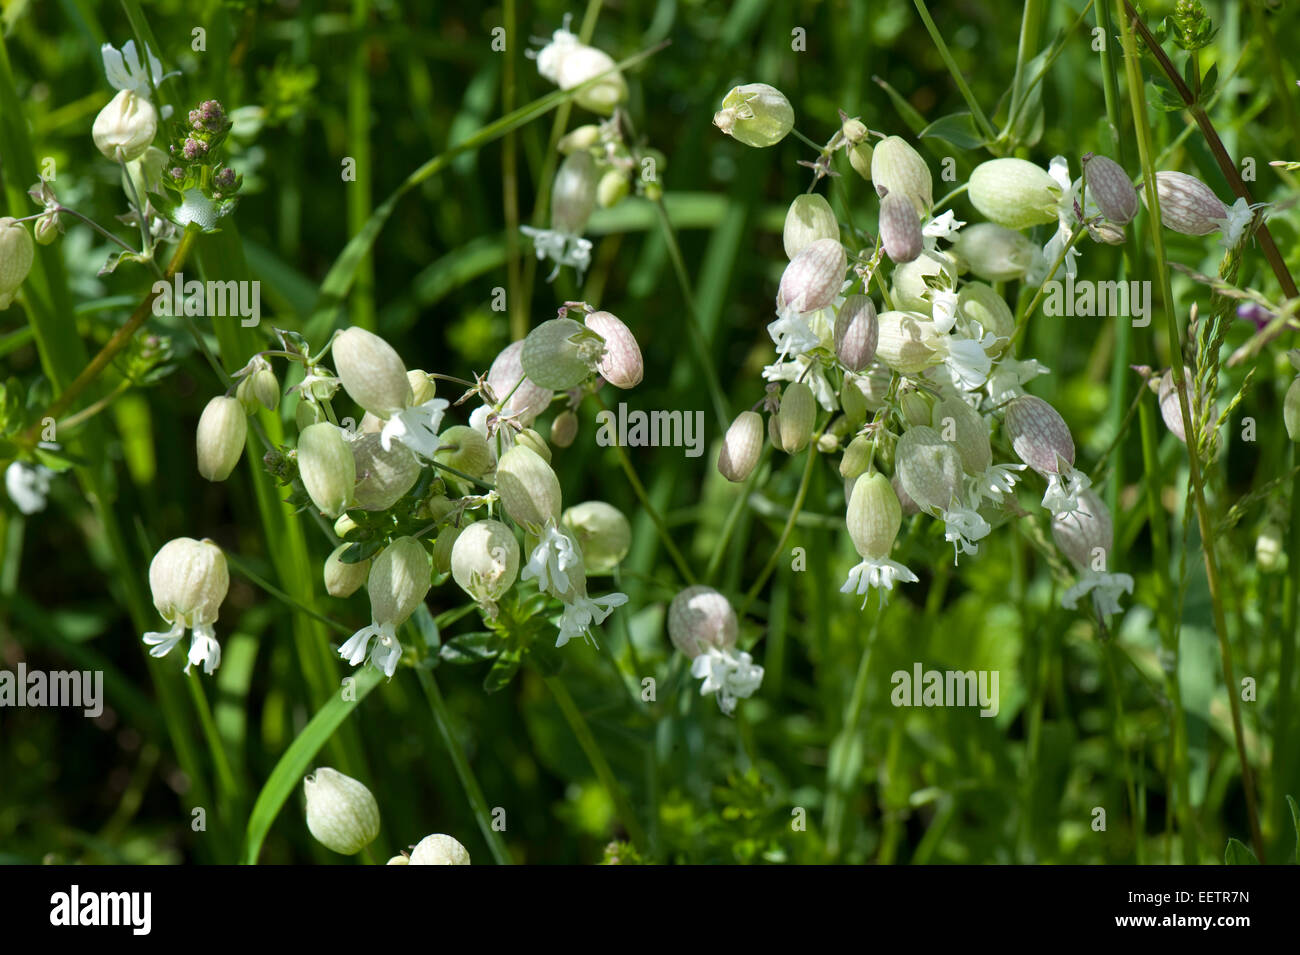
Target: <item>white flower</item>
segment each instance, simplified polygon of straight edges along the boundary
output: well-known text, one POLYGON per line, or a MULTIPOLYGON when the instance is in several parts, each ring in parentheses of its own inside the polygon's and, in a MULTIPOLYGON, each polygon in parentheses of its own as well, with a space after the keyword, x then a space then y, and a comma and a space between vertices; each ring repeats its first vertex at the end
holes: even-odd
POLYGON ((950 335, 940 339, 941 347, 947 351, 942 363, 947 367, 953 386, 961 391, 970 391, 980 388, 986 383, 992 367, 992 361, 986 350, 997 343, 996 335, 988 333, 981 339, 971 339, 959 334, 950 335))
POLYGON ((1227 216, 1223 219, 1215 220, 1219 225, 1222 232, 1220 243, 1224 248, 1230 251, 1236 248, 1243 236, 1246 228, 1251 222, 1257 210, 1263 207, 1268 203, 1258 203, 1251 206, 1244 197, 1239 197, 1227 211, 1227 216))
POLYGON ((766 330, 777 348, 778 360, 801 355, 819 345, 821 341, 801 312, 789 307, 778 310, 778 318, 766 326, 766 330))
POLYGON ((48 493, 52 479, 56 472, 42 465, 15 460, 8 465, 5 474, 5 482, 7 493, 22 514, 29 515, 42 511, 46 506, 48 493))
POLYGON ((974 554, 978 552, 978 547, 975 542, 984 538, 992 531, 987 521, 972 508, 954 507, 945 512, 942 516, 945 523, 945 540, 954 544, 954 565, 961 553, 974 554))
POLYGON ((395 634, 395 628, 393 622, 373 623, 359 630, 340 647, 339 655, 348 660, 350 665, 357 666, 366 661, 368 649, 370 662, 390 679, 394 674, 402 653, 402 647, 395 634), (373 648, 369 647, 372 639, 376 637, 373 648))
POLYGON ((940 334, 946 335, 951 331, 955 323, 957 315, 958 297, 957 293, 949 290, 931 289, 928 294, 932 304, 932 321, 936 331, 940 334))
POLYGON ((903 565, 887 558, 864 558, 862 562, 850 569, 845 583, 840 589, 841 594, 855 592, 860 595, 864 595, 863 607, 864 609, 871 589, 881 590, 881 601, 884 602, 884 592, 892 589, 895 580, 903 582, 917 582, 917 576, 903 565))
POLYGON ((554 281, 563 266, 571 266, 577 271, 579 281, 589 266, 593 245, 591 241, 583 237, 552 230, 537 229, 529 226, 520 226, 523 233, 533 239, 535 252, 539 260, 549 259, 555 263, 555 267, 546 281, 554 281))
MULTIPOLYGON (((1062 192, 1058 204, 1058 229, 1047 243, 1026 276, 1026 281, 1032 284, 1040 284, 1051 278, 1057 278, 1057 274, 1047 275, 1048 271, 1055 263, 1067 246, 1078 218, 1076 207, 1082 183, 1082 179, 1070 180, 1068 161, 1062 156, 1054 156, 1049 166, 1048 173, 1061 187, 1062 192)), ((1078 274, 1075 259, 1082 255, 1076 245, 1068 251, 1062 264, 1066 274, 1072 276, 1078 274)))
POLYGON ((205 673, 211 674, 217 669, 222 654, 213 629, 229 586, 228 571, 224 554, 212 541, 177 538, 164 545, 155 556, 149 567, 150 590, 155 607, 170 627, 168 631, 143 633, 143 642, 152 648, 149 653, 156 658, 164 657, 179 643, 187 629, 192 630, 192 641, 187 657, 186 673, 193 665, 202 665, 205 673))
POLYGON ((562 647, 572 638, 582 636, 595 646, 595 641, 590 632, 591 626, 602 624, 615 608, 627 603, 627 595, 616 592, 592 599, 583 594, 575 594, 566 604, 558 626, 559 632, 555 647, 562 647))
POLYGON ((422 404, 399 411, 385 422, 381 434, 381 445, 385 451, 389 451, 393 440, 397 440, 417 454, 431 460, 440 446, 438 440, 438 430, 444 413, 449 406, 447 399, 435 398, 422 404))
POLYGON ((1066 514, 1080 509, 1080 497, 1092 484, 1087 475, 1068 465, 1062 473, 1047 474, 1048 485, 1042 501, 1042 506, 1054 514, 1066 514))
POLYGON ((929 220, 923 227, 922 233, 926 240, 925 244, 926 250, 933 250, 936 239, 941 238, 950 241, 954 239, 959 231, 966 223, 962 221, 955 220, 955 214, 951 209, 929 220))
POLYGON ((539 589, 559 597, 569 592, 571 587, 570 572, 582 569, 580 552, 574 539, 560 530, 552 522, 546 527, 521 574, 522 581, 537 579, 539 589))
POLYGON ((1022 361, 1004 356, 992 372, 987 383, 988 394, 995 404, 999 404, 1024 394, 1023 385, 1033 378, 1051 371, 1033 359, 1022 361))
POLYGON ((693 659, 691 667, 692 676, 702 680, 701 695, 715 693, 720 710, 727 715, 733 715, 738 699, 750 697, 760 686, 764 673, 764 668, 754 665, 749 653, 732 649, 723 650, 713 646, 709 646, 693 659))
POLYGON ((1003 495, 1012 492, 1018 480, 1016 472, 1026 469, 1027 465, 1001 464, 991 464, 984 472, 973 479, 978 499, 1000 501, 1003 495))
POLYGON ((1098 573, 1089 569, 1082 572, 1080 580, 1062 596, 1062 606, 1071 610, 1076 609, 1079 598, 1091 592, 1096 610, 1100 615, 1105 616, 1120 612, 1121 608, 1119 597, 1125 593, 1132 594, 1134 586, 1133 578, 1127 574, 1098 573))
MULTIPOLYGON (((107 80, 112 87, 120 91, 130 91, 146 99, 151 97, 152 89, 157 87, 168 77, 181 75, 178 71, 164 73, 161 61, 146 46, 147 71, 141 63, 133 40, 128 40, 120 52, 109 43, 102 44, 101 53, 107 80)), ((171 107, 163 107, 161 118, 168 119, 171 113, 171 107)))

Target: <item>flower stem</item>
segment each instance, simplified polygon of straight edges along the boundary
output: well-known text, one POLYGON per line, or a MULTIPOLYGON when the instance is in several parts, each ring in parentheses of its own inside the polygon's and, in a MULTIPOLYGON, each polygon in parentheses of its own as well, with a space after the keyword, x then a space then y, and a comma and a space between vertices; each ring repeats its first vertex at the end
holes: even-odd
POLYGON ((543 676, 543 680, 552 693, 564 716, 590 763, 614 804, 629 838, 638 849, 648 852, 648 842, 643 829, 631 806, 627 796, 595 740, 590 728, 564 683, 555 677, 543 676))
POLYGON ((431 671, 423 667, 417 667, 416 672, 430 705, 433 716, 470 804, 477 823, 496 863, 500 865, 512 865, 512 859, 499 832, 492 827, 492 813, 479 783, 453 730, 451 717, 431 671))

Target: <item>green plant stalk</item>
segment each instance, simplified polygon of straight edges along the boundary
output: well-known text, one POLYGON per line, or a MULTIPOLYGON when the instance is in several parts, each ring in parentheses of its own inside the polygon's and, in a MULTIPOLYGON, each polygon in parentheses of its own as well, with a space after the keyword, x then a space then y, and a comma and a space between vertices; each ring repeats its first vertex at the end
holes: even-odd
POLYGON ((754 487, 767 459, 766 447, 761 457, 736 497, 726 516, 713 552, 707 565, 703 579, 708 583, 714 580, 720 568, 729 543, 754 487))
POLYGON ((454 731, 451 716, 431 671, 424 667, 417 667, 416 672, 429 703, 437 726, 470 804, 476 821, 494 859, 498 865, 510 865, 513 861, 501 835, 492 826, 492 812, 476 776, 454 731))
POLYGON ((1016 67, 1013 78, 1011 98, 1009 104, 1007 125, 1004 135, 1009 137, 1029 92, 1030 87, 1026 72, 1035 55, 1034 48, 1040 35, 1044 9, 1043 0, 1025 0, 1018 42, 1016 67))
MULTIPOLYGON (((355 163, 355 180, 345 184, 348 231, 352 237, 361 231, 371 217, 372 161, 370 138, 370 125, 372 116, 369 67, 370 47, 367 37, 369 26, 370 0, 352 0, 353 56, 348 76, 346 121, 349 156, 355 163)), ((352 324, 372 331, 376 328, 374 294, 374 260, 372 254, 366 254, 358 264, 350 302, 352 324)))
MULTIPOLYGON (((858 733, 861 716, 865 703, 871 657, 875 646, 883 607, 874 618, 861 654, 855 679, 841 729, 832 747, 847 747, 854 736, 858 733)), ((838 767, 828 761, 827 774, 827 793, 823 819, 828 859, 833 861, 839 856, 843 834, 845 804, 855 778, 831 771, 838 767)), ((842 762, 838 768, 844 768, 842 762)))
MULTIPOLYGON (((1274 759, 1273 780, 1274 831, 1280 840, 1288 832, 1289 812, 1285 797, 1292 790, 1289 786, 1296 765, 1292 729, 1294 721, 1295 663, 1297 635, 1300 624, 1300 475, 1292 480, 1290 504, 1287 552, 1290 562, 1283 592, 1282 637, 1278 670, 1279 682, 1277 718, 1273 744, 1274 759)), ((1300 463, 1296 443, 1289 445, 1289 463, 1293 467, 1300 463)))
MULTIPOLYGON (((519 227, 518 142, 516 132, 510 129, 503 138, 502 171, 503 202, 506 228, 505 235, 509 325, 511 341, 526 337, 528 329, 528 315, 522 298, 519 227)), ((516 90, 516 59, 513 44, 507 44, 503 66, 501 96, 502 112, 507 115, 514 110, 516 90)), ((503 26, 507 37, 516 36, 516 0, 503 0, 503 26)))
MULTIPOLYGON (((997 134, 978 102, 973 95, 945 42, 929 13, 925 0, 914 0, 914 4, 930 36, 963 98, 967 104, 975 121, 988 140, 992 141, 997 138, 997 134)), ((1039 0, 1029 0, 1026 4, 1026 17, 1031 6, 1037 6, 1039 0)))
POLYGON ((631 842, 643 852, 648 852, 649 844, 644 831, 623 789, 595 739, 590 728, 564 683, 556 677, 542 676, 543 680, 555 699, 578 742, 612 801, 631 842))
MULTIPOLYGON (((1148 205, 1151 240, 1166 313, 1166 328, 1174 378, 1183 422, 1188 436, 1195 434, 1181 355, 1181 339, 1161 231, 1159 202, 1152 159, 1153 149, 1146 110, 1141 70, 1132 27, 1120 11, 1130 101, 1148 205)), ((1215 547, 1214 521, 1207 504, 1199 455, 1189 447, 1189 474, 1200 533, 1215 626, 1218 638, 1253 846, 1257 857, 1264 858, 1263 841, 1259 826, 1253 776, 1247 754, 1224 611, 1215 547)), ((1117 0, 1117 4, 1127 5, 1126 0, 1117 0)))

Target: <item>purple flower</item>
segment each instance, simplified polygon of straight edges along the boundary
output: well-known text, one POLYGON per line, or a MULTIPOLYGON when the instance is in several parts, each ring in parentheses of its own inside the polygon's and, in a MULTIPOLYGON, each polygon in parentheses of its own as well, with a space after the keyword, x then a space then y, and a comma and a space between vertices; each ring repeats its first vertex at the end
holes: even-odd
POLYGON ((1255 302, 1248 302, 1239 306, 1237 310, 1237 317, 1254 323, 1259 330, 1265 328, 1273 317, 1267 309, 1255 302))

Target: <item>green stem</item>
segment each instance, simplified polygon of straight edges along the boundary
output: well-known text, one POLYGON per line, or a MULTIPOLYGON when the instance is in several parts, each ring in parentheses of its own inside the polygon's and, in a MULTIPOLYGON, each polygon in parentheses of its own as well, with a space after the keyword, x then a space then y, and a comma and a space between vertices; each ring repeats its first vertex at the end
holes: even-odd
POLYGON ((451 716, 431 671, 423 667, 417 667, 416 672, 428 700, 436 724, 470 804, 477 823, 496 863, 500 865, 512 865, 511 857, 500 834, 492 825, 492 812, 453 728, 451 716))
POLYGON ((555 677, 544 676, 543 680, 553 695, 581 748, 611 799, 631 842, 642 851, 648 851, 648 842, 640 822, 634 812, 625 792, 619 783, 603 753, 596 742, 589 726, 564 683, 555 677))
POLYGON ((811 479, 817 454, 817 441, 822 432, 818 432, 810 441, 807 451, 808 456, 796 497, 783 530, 766 564, 747 592, 737 612, 737 616, 743 618, 745 614, 777 565, 803 505, 811 479))
MULTIPOLYGON (((967 104, 976 123, 989 141, 997 139, 997 133, 972 93, 950 52, 944 39, 931 17, 924 0, 914 0, 914 4, 930 36, 963 98, 967 104)), ((1029 0, 1026 6, 1036 5, 1036 0, 1029 0)))

